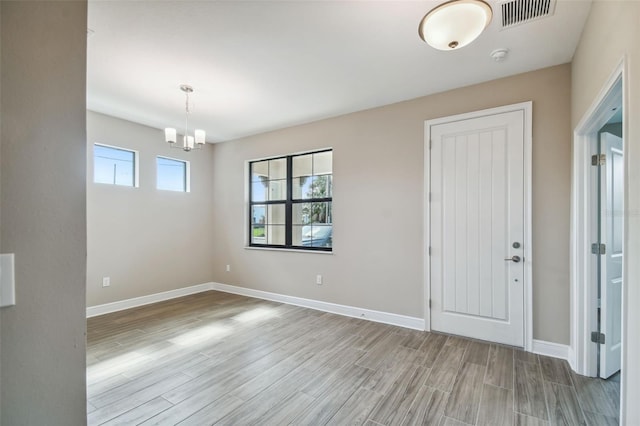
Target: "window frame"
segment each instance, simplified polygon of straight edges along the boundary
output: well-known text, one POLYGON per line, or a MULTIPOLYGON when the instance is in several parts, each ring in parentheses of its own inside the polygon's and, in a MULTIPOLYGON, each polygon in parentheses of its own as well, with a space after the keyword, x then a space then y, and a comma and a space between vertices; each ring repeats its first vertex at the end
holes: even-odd
POLYGON ((123 187, 132 188, 139 188, 139 151, 137 150, 96 142, 93 143, 94 149, 92 154, 93 180, 93 184, 103 185, 123 187), (100 182, 96 182, 95 179, 96 164, 95 159, 95 146, 99 146, 101 147, 133 153, 133 185, 125 185, 112 183, 100 182))
MULTIPOLYGON (((333 218, 333 148, 325 148, 317 150, 263 158, 247 161, 248 193, 247 199, 248 211, 246 216, 248 225, 247 240, 247 248, 284 250, 293 251, 301 251, 333 253, 333 237, 331 247, 317 247, 311 246, 293 245, 293 205, 298 204, 327 202, 331 203, 332 216, 333 218), (293 197, 293 158, 307 155, 323 153, 324 152, 332 152, 331 181, 331 197, 295 199, 293 197), (264 161, 278 160, 281 159, 286 159, 286 195, 284 200, 274 200, 252 201, 253 191, 252 164, 264 161), (252 213, 254 205, 263 205, 266 207, 270 205, 285 205, 285 242, 283 245, 277 244, 258 244, 252 242, 252 213)), ((331 223, 333 229, 333 220, 331 223)))
POLYGON ((182 193, 191 193, 191 186, 190 188, 191 181, 190 177, 191 173, 190 166, 190 161, 182 159, 160 155, 156 155, 156 190, 160 191, 164 191, 182 193), (179 162, 185 164, 184 189, 182 190, 163 189, 158 187, 158 180, 159 174, 158 159, 162 159, 179 162))

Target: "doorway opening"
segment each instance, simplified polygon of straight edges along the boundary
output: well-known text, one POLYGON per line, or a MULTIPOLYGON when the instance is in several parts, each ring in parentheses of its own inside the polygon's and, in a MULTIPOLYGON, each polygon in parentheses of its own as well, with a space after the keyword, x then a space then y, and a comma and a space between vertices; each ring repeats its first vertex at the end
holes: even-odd
POLYGON ((623 246, 624 232, 624 159, 622 127, 622 104, 611 109, 613 116, 598 132, 598 149, 591 162, 597 171, 597 187, 593 189, 597 196, 597 240, 595 250, 598 274, 596 274, 597 290, 596 295, 598 307, 596 311, 597 332, 593 339, 596 346, 596 373, 599 378, 607 379, 617 374, 621 367, 622 319, 622 288, 624 284, 622 270, 624 258, 623 246))
POLYGON ((620 412, 620 381, 625 378, 620 372, 625 370, 622 358, 624 319, 624 304, 622 298, 625 283, 623 275, 624 253, 624 198, 625 176, 624 170, 625 138, 624 60, 613 73, 588 111, 574 130, 572 189, 571 308, 572 317, 570 361, 572 369, 581 375, 606 379, 601 384, 611 389, 616 398, 616 412, 620 412))

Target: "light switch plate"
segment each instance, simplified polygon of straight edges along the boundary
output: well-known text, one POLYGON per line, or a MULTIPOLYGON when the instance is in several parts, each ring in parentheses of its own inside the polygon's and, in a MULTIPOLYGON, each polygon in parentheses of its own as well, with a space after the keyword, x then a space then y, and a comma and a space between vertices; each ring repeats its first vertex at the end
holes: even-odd
POLYGON ((15 285, 14 262, 14 253, 9 254, 0 254, 0 307, 15 306, 15 285))

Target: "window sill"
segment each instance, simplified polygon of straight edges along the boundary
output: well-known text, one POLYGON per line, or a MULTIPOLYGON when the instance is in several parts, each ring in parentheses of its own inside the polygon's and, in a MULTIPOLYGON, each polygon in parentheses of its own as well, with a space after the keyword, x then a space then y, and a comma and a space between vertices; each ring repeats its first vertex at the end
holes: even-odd
POLYGON ((326 255, 333 255, 333 251, 310 250, 283 248, 265 247, 246 246, 243 248, 247 250, 268 251, 288 252, 303 253, 319 254, 326 255))

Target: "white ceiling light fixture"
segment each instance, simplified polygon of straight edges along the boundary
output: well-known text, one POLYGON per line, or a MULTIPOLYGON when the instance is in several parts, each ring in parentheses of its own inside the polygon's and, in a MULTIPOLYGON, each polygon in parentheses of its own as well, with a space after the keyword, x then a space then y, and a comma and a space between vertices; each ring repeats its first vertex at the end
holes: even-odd
MULTIPOLYGON (((204 130, 196 129, 193 136, 189 136, 188 120, 190 112, 189 98, 189 94, 194 92, 193 87, 185 84, 180 86, 180 90, 184 92, 186 96, 185 110, 186 112, 184 133, 183 140, 183 146, 181 148, 185 151, 190 151, 195 148, 199 149, 204 146, 206 134, 204 130)), ((176 146, 177 136, 177 130, 174 128, 165 128, 165 140, 172 148, 176 146)))
POLYGON ((442 4, 431 10, 421 21, 419 27, 419 36, 431 46, 437 49, 446 51, 458 49, 471 43, 481 34, 491 21, 493 13, 491 7, 482 0, 453 0, 442 4))

